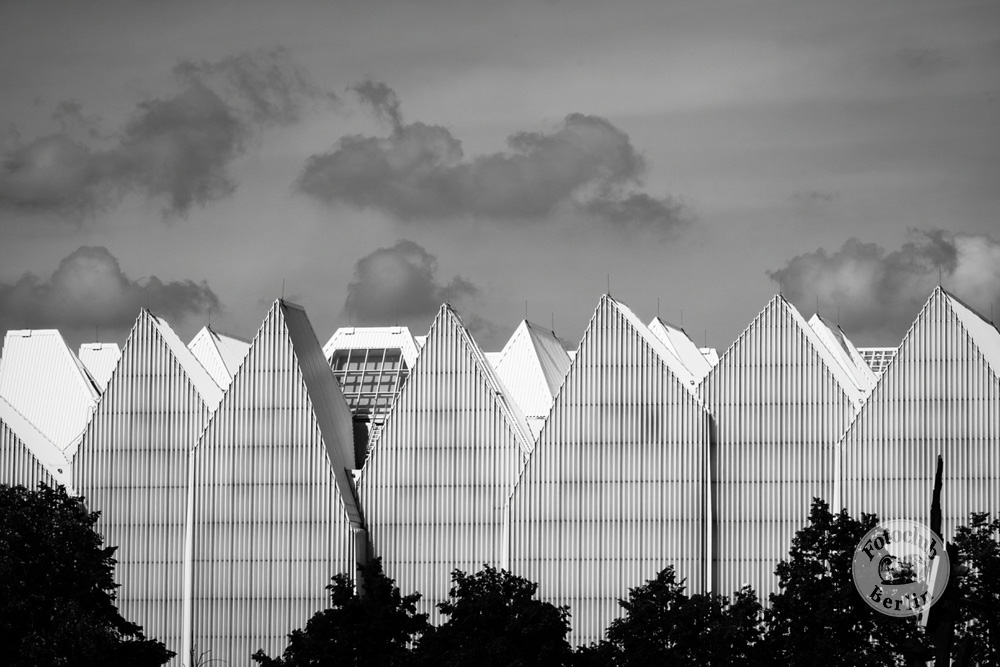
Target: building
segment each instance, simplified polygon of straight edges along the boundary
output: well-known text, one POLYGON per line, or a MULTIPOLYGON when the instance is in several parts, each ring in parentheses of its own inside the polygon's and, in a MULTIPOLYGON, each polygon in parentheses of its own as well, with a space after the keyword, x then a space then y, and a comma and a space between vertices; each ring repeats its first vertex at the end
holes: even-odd
POLYGON ((646 326, 623 302, 603 296, 576 351, 539 325, 522 321, 501 352, 484 354, 454 308, 442 306, 425 338, 400 327, 339 329, 322 349, 303 309, 282 300, 275 302, 251 343, 205 328, 185 346, 164 320, 143 309, 119 355, 101 346, 76 359, 56 332, 9 332, 0 365, 0 482, 62 484, 84 495, 108 544, 117 546, 121 612, 178 653, 175 666, 215 660, 247 665, 254 650, 281 653, 286 636, 326 604, 325 584, 338 571, 354 576, 356 563, 377 556, 404 593, 422 592, 421 610, 436 618, 435 604, 447 597, 452 569, 475 571, 487 562, 538 581, 540 597, 572 608, 572 642, 594 642, 620 611, 616 600, 672 564, 691 592, 730 593, 748 583, 764 598, 776 589, 775 567, 806 520, 813 496, 884 518, 926 519, 936 457, 945 456, 945 537, 973 511, 1000 513, 1000 332, 955 296, 937 288, 881 375, 842 330, 817 315, 807 320, 779 294, 769 301, 721 357, 696 346, 682 329, 656 318, 646 326), (55 395, 74 409, 63 415, 55 395))

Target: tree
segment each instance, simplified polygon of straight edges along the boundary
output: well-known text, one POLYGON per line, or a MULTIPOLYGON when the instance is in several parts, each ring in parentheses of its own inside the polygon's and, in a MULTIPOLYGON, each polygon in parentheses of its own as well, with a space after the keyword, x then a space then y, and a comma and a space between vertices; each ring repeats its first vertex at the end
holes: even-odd
POLYGON ((69 496, 62 485, 54 489, 42 484, 34 492, 21 486, 0 485, 0 653, 7 665, 19 665, 144 666, 162 665, 174 655, 159 642, 145 638, 140 627, 123 618, 115 606, 116 585, 113 576, 115 547, 102 547, 102 538, 93 530, 99 514, 87 512, 82 499, 69 496))
POLYGON ((919 633, 915 619, 902 619, 883 615, 867 605, 858 593, 852 580, 852 557, 858 542, 877 522, 876 516, 863 514, 860 521, 849 516, 844 509, 834 517, 824 501, 814 498, 807 526, 798 531, 793 541, 789 560, 780 562, 776 569, 779 581, 780 592, 771 596, 771 608, 764 617, 767 623, 766 644, 775 664, 821 666, 875 664, 902 664, 901 647, 918 643, 919 633))
POLYGON ((402 596, 394 581, 384 574, 379 558, 361 569, 361 594, 357 593, 350 577, 345 574, 335 575, 326 589, 330 594, 330 608, 318 612, 308 621, 304 630, 295 630, 289 636, 289 644, 281 658, 270 659, 261 649, 253 655, 253 660, 264 667, 317 667, 340 665, 387 667, 409 664, 410 657, 408 647, 414 638, 428 630, 427 615, 416 613, 416 604, 421 597, 419 593, 402 596))
POLYGON ((957 528, 953 543, 957 546, 964 572, 958 580, 959 598, 961 602, 959 609, 958 639, 967 641, 971 646, 971 658, 980 664, 1000 664, 1000 518, 990 520, 988 513, 972 513, 969 525, 957 528))
POLYGON ((534 598, 538 585, 504 570, 497 570, 488 565, 479 572, 469 575, 459 570, 453 570, 449 600, 438 604, 439 610, 448 618, 443 624, 424 635, 417 644, 417 656, 421 664, 478 667, 525 666, 555 666, 568 664, 573 654, 565 637, 569 631, 569 612, 567 607, 558 607, 534 598))
POLYGON ((613 621, 606 631, 606 640, 578 651, 578 663, 585 664, 623 666, 665 664, 681 666, 719 666, 760 664, 759 653, 762 634, 761 621, 761 608, 755 593, 748 587, 735 593, 732 602, 725 596, 706 594, 685 595, 685 583, 677 581, 673 566, 668 566, 645 584, 630 590, 628 600, 618 601, 626 615, 613 621))

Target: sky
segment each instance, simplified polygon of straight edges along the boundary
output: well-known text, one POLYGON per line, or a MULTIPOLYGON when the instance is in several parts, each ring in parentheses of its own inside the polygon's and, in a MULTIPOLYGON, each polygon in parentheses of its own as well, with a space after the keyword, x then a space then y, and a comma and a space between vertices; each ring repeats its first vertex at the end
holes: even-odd
POLYGON ((404 324, 423 334, 443 301, 454 305, 484 350, 499 350, 525 315, 575 346, 605 291, 647 320, 657 315, 684 328, 696 343, 726 350, 777 292, 809 316, 817 310, 861 345, 896 345, 938 283, 986 317, 1000 306, 1000 3, 926 0, 694 0, 475 2, 436 0, 397 2, 44 2, 0 0, 0 329, 59 328, 72 346, 96 340, 123 342, 142 306, 167 319, 185 341, 204 326, 252 339, 272 301, 282 296, 304 306, 322 343, 340 326, 404 324))

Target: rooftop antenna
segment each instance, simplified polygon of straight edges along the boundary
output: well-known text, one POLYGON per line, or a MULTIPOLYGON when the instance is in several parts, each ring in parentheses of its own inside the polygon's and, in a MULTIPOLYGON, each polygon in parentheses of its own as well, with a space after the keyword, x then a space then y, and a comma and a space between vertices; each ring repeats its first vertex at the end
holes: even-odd
MULTIPOLYGON (((95 342, 98 343, 100 342, 99 331, 99 325, 95 325, 95 342)), ((992 303, 991 305, 991 317, 992 315, 992 303)))
POLYGON ((284 300, 285 286, 285 280, 283 278, 282 282, 281 297, 282 302, 284 300))
POLYGON ((551 331, 553 335, 555 335, 554 326, 554 311, 552 311, 551 313, 550 311, 551 321, 551 331))
POLYGON ((660 314, 660 299, 658 296, 657 301, 657 317, 659 320, 660 314))
POLYGON ((837 325, 839 328, 840 324, 840 307, 838 304, 837 311, 837 325))
POLYGON ((819 315, 820 313, 819 300, 818 293, 816 296, 816 314, 819 315))
POLYGON ((683 309, 680 309, 680 326, 682 330, 683 328, 683 309))
POLYGON ((707 344, 707 327, 704 331, 703 338, 703 347, 708 347, 707 344))
POLYGON ((529 301, 525 300, 525 310, 524 318, 527 322, 528 318, 528 302, 529 301))
POLYGON ((208 311, 208 328, 211 329, 211 315, 212 313, 211 306, 209 306, 208 311))
POLYGON ((610 285, 610 273, 607 274, 607 293, 610 297, 611 294, 610 285))

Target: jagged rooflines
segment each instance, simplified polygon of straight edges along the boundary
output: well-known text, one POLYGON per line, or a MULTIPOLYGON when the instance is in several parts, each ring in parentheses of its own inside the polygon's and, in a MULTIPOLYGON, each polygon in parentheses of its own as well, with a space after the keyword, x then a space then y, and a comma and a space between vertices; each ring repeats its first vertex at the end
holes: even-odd
MULTIPOLYGON (((16 441, 9 443, 11 447, 9 451, 0 453, 0 461, 10 456, 11 469, 0 470, 0 483, 34 486, 34 482, 46 481, 46 477, 67 487, 68 493, 73 494, 70 463, 61 450, 8 402, 0 396, 0 429, 8 429, 16 441), (13 464, 19 459, 20 465, 13 464), (13 450, 24 448, 22 452, 13 450)), ((4 444, 4 438, 0 438, 0 445, 4 444)))
MULTIPOLYGON (((421 348, 421 354, 417 357, 408 381, 394 397, 388 412, 382 433, 387 431, 396 417, 397 409, 413 386, 412 382, 422 365, 423 351, 426 347, 426 339, 430 338, 438 328, 450 325, 458 332, 464 348, 471 355, 479 374, 492 390, 497 406, 503 414, 518 440, 523 457, 529 455, 533 447, 534 439, 531 434, 531 430, 523 413, 498 377, 492 365, 487 361, 486 356, 475 342, 458 313, 447 302, 440 307, 421 348)), ((367 459, 361 470, 359 484, 366 476, 366 472, 369 467, 368 463, 379 450, 380 439, 373 443, 367 459)))
POLYGON ((769 311, 777 308, 795 323, 800 334, 807 340, 826 370, 834 380, 839 388, 849 399, 857 410, 866 397, 858 387, 854 380, 840 364, 825 344, 792 304, 781 295, 775 295, 720 358, 719 362, 705 378, 703 384, 718 374, 726 372, 726 363, 737 350, 745 345, 747 340, 757 332, 761 322, 769 311))
POLYGON ((669 365, 665 349, 626 307, 605 294, 595 310, 533 452, 508 497, 504 514, 510 536, 507 546, 511 569, 541 583, 541 593, 559 604, 569 604, 574 611, 572 642, 594 642, 618 611, 617 599, 628 586, 638 585, 662 567, 662 558, 674 559, 697 592, 701 592, 706 573, 705 510, 710 414, 669 365), (651 544, 668 551, 650 552, 651 544))
POLYGON ((841 366, 850 376, 858 388, 865 392, 870 391, 876 381, 875 375, 863 360, 857 350, 844 331, 838 325, 835 330, 825 321, 819 313, 815 313, 808 322, 810 327, 827 347, 841 366))
POLYGON ((183 343, 166 321, 147 310, 143 309, 139 316, 147 315, 151 324, 159 334, 162 340, 171 351, 178 362, 182 367, 210 410, 214 410, 222 399, 223 391, 215 380, 199 361, 183 343))
MULTIPOLYGON (((691 391, 670 365, 669 360, 672 356, 662 343, 654 336, 649 331, 627 307, 612 298, 609 294, 604 294, 590 320, 568 370, 561 388, 554 398, 551 414, 566 400, 562 390, 567 386, 572 375, 581 372, 580 368, 587 363, 585 351, 594 335, 596 324, 602 309, 608 309, 618 313, 627 321, 641 338, 653 351, 662 367, 690 400, 708 414, 702 399, 691 391)), ((513 489, 508 497, 508 506, 529 467, 532 465, 533 455, 526 462, 513 489)), ((536 441, 540 444, 546 440, 551 423, 547 420, 536 441)))
POLYGON ((213 378, 220 387, 227 387, 238 369, 249 348, 250 342, 234 336, 217 332, 208 326, 204 326, 188 345, 189 349, 213 378))
POLYGON ((659 317, 655 317, 649 324, 648 329, 655 336, 669 349, 696 383, 700 382, 711 369, 712 365, 705 357, 683 329, 667 323, 659 317))

